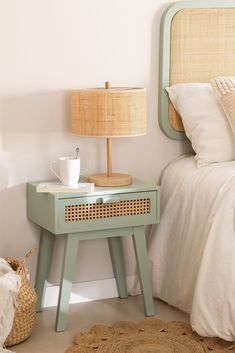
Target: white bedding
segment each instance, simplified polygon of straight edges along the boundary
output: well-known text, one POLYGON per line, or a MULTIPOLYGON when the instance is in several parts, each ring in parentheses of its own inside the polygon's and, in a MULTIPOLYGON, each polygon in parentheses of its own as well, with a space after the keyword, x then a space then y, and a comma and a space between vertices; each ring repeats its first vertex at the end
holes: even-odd
POLYGON ((160 224, 152 229, 150 241, 149 254, 151 265, 153 292, 155 296, 184 311, 190 313, 190 319, 193 329, 202 336, 217 336, 230 341, 235 341, 235 161, 220 163, 215 163, 202 168, 197 168, 193 156, 185 156, 180 159, 171 163, 165 170, 163 174, 161 188, 161 219, 160 224))

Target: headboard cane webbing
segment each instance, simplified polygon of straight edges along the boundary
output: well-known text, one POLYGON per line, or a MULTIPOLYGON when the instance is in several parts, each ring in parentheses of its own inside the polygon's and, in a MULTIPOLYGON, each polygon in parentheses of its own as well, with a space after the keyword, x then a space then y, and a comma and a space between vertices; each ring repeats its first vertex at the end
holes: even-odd
POLYGON ((174 139, 180 139, 184 138, 183 127, 181 119, 169 102, 165 91, 165 87, 176 83, 197 82, 208 82, 212 78, 219 75, 224 76, 235 76, 235 1, 225 0, 214 0, 204 1, 197 0, 176 3, 167 10, 162 18, 161 29, 160 64, 159 87, 159 123, 164 133, 168 136, 174 139))

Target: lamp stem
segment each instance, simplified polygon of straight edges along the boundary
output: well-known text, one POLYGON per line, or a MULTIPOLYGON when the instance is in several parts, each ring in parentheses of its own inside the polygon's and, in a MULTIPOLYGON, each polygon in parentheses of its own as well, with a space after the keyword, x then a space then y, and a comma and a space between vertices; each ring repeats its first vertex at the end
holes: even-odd
POLYGON ((107 175, 108 177, 112 177, 112 142, 111 138, 107 138, 107 166, 107 175))
MULTIPOLYGON (((111 138, 107 138, 106 142, 107 148, 107 175, 108 177, 112 177, 112 142, 111 138)), ((105 89, 109 89, 110 87, 110 83, 109 81, 105 81, 105 89)))

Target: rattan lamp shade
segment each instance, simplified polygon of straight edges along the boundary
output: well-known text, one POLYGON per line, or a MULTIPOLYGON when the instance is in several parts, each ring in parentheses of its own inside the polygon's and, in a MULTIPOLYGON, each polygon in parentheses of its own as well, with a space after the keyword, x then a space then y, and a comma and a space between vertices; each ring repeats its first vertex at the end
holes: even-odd
POLYGON ((126 137, 144 135, 146 132, 146 90, 143 88, 110 88, 109 82, 105 82, 105 88, 77 90, 71 91, 70 100, 70 108, 71 132, 80 136, 103 137, 107 137, 107 173, 96 174, 89 177, 89 181, 94 183, 98 186, 121 186, 131 184, 132 178, 128 174, 112 173, 112 143, 111 138, 116 137, 126 137))
POLYGON ((146 134, 146 90, 142 88, 110 88, 108 89, 91 89, 72 91, 71 94, 71 131, 76 134, 84 136, 107 137, 112 137, 135 136, 146 134))

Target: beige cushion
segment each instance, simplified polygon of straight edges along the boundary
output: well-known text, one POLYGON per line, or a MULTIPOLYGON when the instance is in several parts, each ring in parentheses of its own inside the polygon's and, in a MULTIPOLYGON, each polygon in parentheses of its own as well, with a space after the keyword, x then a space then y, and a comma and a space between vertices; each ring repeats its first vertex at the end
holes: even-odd
POLYGON ((212 86, 216 93, 222 106, 229 123, 232 129, 234 136, 235 134, 235 77, 223 77, 219 76, 211 80, 211 82, 212 86))

